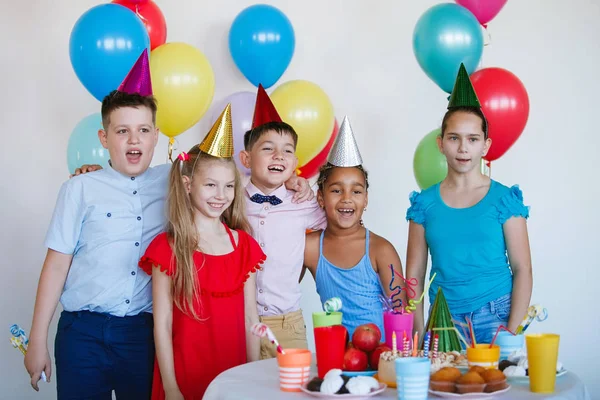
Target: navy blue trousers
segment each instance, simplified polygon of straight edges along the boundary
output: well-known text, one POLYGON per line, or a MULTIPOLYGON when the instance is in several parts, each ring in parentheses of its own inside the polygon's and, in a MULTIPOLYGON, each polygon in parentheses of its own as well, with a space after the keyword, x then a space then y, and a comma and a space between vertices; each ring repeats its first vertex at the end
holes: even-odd
POLYGON ((55 354, 58 400, 111 400, 113 390, 119 400, 148 400, 151 396, 152 379, 154 359, 153 323, 152 314, 144 313, 134 316, 120 317, 87 311, 71 312, 63 311, 59 320, 55 343, 55 354))

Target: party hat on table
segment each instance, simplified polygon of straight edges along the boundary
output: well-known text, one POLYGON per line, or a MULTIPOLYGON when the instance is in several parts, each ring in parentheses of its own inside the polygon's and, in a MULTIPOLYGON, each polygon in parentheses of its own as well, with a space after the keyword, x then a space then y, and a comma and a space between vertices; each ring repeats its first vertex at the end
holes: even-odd
POLYGON ((260 83, 259 85, 256 100, 252 124, 252 128, 271 122, 283 122, 279 115, 276 109, 264 88, 260 83))
POLYGON ((144 50, 135 63, 121 84, 117 91, 132 94, 136 93, 142 96, 149 96, 153 94, 152 87, 149 65, 148 52, 146 48, 144 50))
POLYGON ((351 127, 350 122, 346 115, 339 129, 338 135, 331 149, 327 159, 328 163, 338 167, 354 167, 362 165, 363 161, 351 127))
POLYGON ((465 66, 461 63, 455 83, 454 87, 449 99, 448 109, 459 107, 470 107, 481 108, 481 105, 471 82, 465 66))
POLYGON ((438 351, 440 352, 461 351, 461 346, 455 326, 452 321, 452 317, 444 295, 441 288, 438 288, 437 294, 430 313, 426 326, 426 332, 431 331, 435 328, 451 328, 444 330, 435 330, 433 334, 438 334, 439 338, 438 345, 438 351))
POLYGON ((231 114, 231 104, 228 104, 214 124, 204 139, 199 146, 199 149, 203 152, 216 157, 225 158, 229 158, 233 156, 233 138, 231 114))

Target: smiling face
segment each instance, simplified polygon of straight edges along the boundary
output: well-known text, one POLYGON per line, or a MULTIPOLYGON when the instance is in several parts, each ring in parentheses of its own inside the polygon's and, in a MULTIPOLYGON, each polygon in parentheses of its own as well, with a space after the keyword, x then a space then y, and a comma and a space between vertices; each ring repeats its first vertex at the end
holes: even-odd
POLYGON ((112 168, 121 173, 128 176, 137 176, 145 172, 151 163, 155 147, 158 140, 158 129, 154 126, 152 112, 148 107, 139 106, 137 107, 123 107, 117 108, 110 113, 106 130, 99 130, 98 135, 103 147, 109 151, 112 168))
POLYGON ((487 153, 491 144, 491 139, 485 137, 482 127, 482 119, 478 115, 462 111, 458 111, 449 116, 446 121, 444 127, 443 136, 438 138, 438 145, 440 150, 446 157, 449 168, 458 173, 463 174, 473 171, 475 169, 479 170, 481 160, 487 153))
POLYGON ((344 229, 350 228, 360 224, 363 212, 367 205, 368 201, 367 184, 365 174, 363 171, 355 167, 333 167, 318 192, 318 201, 320 206, 324 208, 327 217, 328 225, 332 225, 344 229))
POLYGON ((297 158, 295 154, 295 144, 292 136, 284 132, 280 133, 270 130, 265 133, 253 144, 251 149, 240 152, 240 157, 243 165, 251 170, 251 177, 252 181, 263 193, 268 194, 280 187, 289 179, 295 171, 297 164, 297 158))
POLYGON ((225 162, 217 160, 210 161, 203 160, 201 165, 197 167, 191 179, 185 175, 183 179, 189 194, 194 213, 199 213, 208 218, 220 218, 221 216, 233 202, 235 197, 235 187, 236 183, 235 166, 234 162, 225 162))

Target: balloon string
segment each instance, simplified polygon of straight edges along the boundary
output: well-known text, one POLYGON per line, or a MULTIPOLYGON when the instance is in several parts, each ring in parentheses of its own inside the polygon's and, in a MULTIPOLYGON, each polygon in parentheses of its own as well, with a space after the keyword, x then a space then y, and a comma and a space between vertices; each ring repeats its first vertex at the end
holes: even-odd
POLYGON ((172 163, 173 161, 172 157, 173 149, 173 145, 175 141, 176 140, 172 137, 169 138, 168 151, 168 158, 172 163))
POLYGON ((143 17, 139 11, 139 6, 137 3, 135 7, 135 12, 136 14, 143 22, 145 24, 147 23, 147 19, 143 17))

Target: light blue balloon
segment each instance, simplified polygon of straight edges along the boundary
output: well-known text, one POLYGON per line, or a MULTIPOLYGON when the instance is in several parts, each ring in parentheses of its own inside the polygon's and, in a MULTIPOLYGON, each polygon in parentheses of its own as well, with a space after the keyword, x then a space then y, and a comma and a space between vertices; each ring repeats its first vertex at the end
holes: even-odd
POLYGON ((419 64, 426 74, 445 92, 451 93, 454 85, 460 64, 464 63, 469 75, 475 71, 481 59, 484 43, 483 32, 480 24, 474 15, 467 9, 459 5, 451 3, 445 3, 431 7, 421 16, 416 25, 413 34, 413 50, 419 64))
POLYGON ((98 164, 105 168, 108 166, 109 155, 108 150, 103 147, 98 137, 98 130, 102 128, 102 119, 100 113, 94 113, 82 119, 74 128, 69 139, 67 151, 67 163, 70 174, 74 173, 75 169, 85 164, 98 164))
POLYGON ((240 12, 233 22, 229 32, 229 49, 235 63, 244 76, 255 86, 262 84, 266 89, 275 84, 287 68, 292 58, 295 47, 295 35, 291 23, 284 13, 271 5, 257 4, 249 7, 240 12))
POLYGON ((98 5, 85 12, 76 22, 71 33, 69 46, 71 63, 77 76, 86 89, 96 98, 100 101, 113 90, 117 89, 145 48, 150 52, 150 41, 146 28, 140 19, 134 12, 123 6, 111 3, 98 5))

